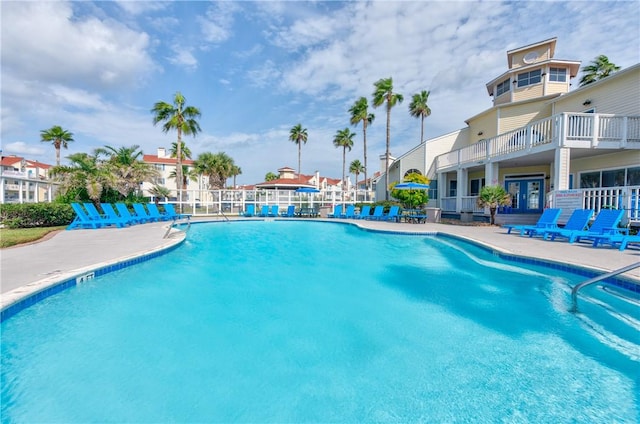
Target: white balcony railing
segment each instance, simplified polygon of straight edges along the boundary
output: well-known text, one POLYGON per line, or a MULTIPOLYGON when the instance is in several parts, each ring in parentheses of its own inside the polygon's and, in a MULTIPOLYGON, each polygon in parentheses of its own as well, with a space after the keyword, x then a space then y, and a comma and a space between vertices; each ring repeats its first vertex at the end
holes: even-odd
POLYGON ((473 144, 469 146, 440 155, 436 157, 436 170, 440 172, 470 164, 480 164, 490 160, 512 157, 523 156, 535 151, 540 151, 562 146, 566 146, 582 148, 623 148, 627 147, 640 148, 640 116, 623 116, 583 113, 563 113, 531 123, 525 126, 473 144))

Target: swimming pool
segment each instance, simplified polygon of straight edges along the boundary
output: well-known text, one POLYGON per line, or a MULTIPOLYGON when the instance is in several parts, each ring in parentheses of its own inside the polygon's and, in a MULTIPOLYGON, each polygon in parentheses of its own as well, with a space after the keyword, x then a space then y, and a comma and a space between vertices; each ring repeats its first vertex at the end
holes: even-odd
MULTIPOLYGON (((638 360, 628 353, 603 342, 570 312, 568 287, 584 279, 566 272, 505 261, 478 247, 443 238, 374 234, 347 225, 277 221, 194 225, 185 244, 166 255, 90 281, 39 302, 2 323, 2 416, 4 422, 195 422, 440 422, 444 421, 591 422, 635 422, 638 418, 638 360)), ((589 295, 597 296, 596 290, 588 287, 589 295)))

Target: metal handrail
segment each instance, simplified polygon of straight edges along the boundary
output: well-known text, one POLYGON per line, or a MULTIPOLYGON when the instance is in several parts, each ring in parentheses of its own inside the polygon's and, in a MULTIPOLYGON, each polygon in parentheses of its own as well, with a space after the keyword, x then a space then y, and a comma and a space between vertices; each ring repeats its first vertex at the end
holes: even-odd
POLYGON ((572 298, 572 307, 571 312, 578 312, 577 303, 577 294, 580 289, 586 286, 602 281, 606 279, 634 269, 640 267, 640 262, 629 265, 602 275, 597 276, 588 280, 582 282, 573 287, 571 294, 572 298))

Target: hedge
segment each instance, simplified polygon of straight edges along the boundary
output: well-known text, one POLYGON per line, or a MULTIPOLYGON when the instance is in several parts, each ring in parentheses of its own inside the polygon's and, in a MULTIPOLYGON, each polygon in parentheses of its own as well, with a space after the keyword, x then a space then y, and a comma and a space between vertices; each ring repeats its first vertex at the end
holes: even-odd
POLYGON ((23 228, 46 227, 60 226, 69 225, 75 217, 75 213, 69 204, 53 203, 26 203, 22 204, 0 204, 0 223, 7 228, 23 228))

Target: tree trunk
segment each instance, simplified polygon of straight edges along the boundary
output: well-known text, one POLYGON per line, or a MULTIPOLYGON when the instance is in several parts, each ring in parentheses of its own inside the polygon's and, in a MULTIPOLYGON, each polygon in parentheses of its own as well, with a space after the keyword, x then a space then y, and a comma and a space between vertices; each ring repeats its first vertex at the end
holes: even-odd
POLYGON ((367 153, 366 132, 367 122, 367 118, 365 115, 365 119, 363 121, 363 137, 364 159, 364 167, 365 191, 366 189, 365 195, 365 199, 363 200, 368 201, 369 182, 367 178, 367 171, 368 173, 367 164, 367 153))
POLYGON ((386 140, 386 156, 385 161, 386 165, 385 174, 385 200, 389 200, 389 170, 390 140, 390 114, 391 108, 390 101, 391 100, 387 99, 387 117, 386 140))
POLYGON ((495 207, 490 207, 490 223, 491 225, 495 225, 495 216, 497 208, 495 207))
POLYGON ((182 158, 181 139, 182 133, 180 124, 177 129, 178 136, 177 141, 176 156, 177 154, 176 177, 176 184, 178 192, 178 212, 181 213, 182 211, 182 187, 183 183, 182 166, 182 158))

